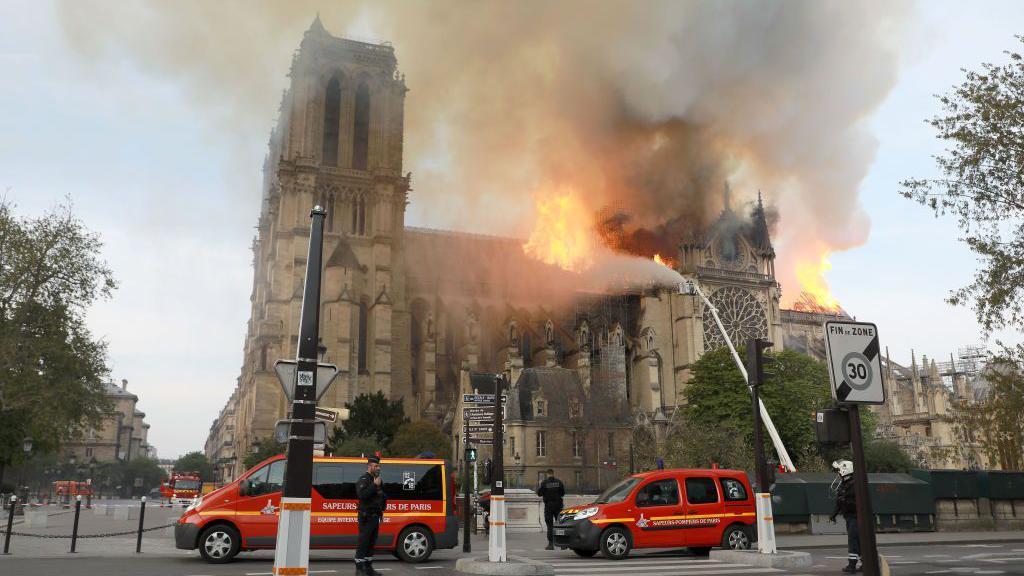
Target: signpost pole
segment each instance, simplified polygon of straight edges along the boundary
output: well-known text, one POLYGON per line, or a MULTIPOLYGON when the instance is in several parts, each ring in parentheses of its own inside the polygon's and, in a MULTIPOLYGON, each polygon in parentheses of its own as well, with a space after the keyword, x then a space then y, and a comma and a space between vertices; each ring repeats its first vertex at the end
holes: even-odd
POLYGON ((774 554, 777 550, 775 542, 774 524, 763 443, 761 410, 760 412, 759 387, 764 382, 763 351, 772 344, 759 338, 748 339, 747 353, 748 383, 751 394, 754 430, 754 454, 757 491, 755 504, 758 534, 758 551, 763 554, 774 554))
POLYGON ((859 408, 859 404, 852 404, 848 409, 854 468, 854 487, 855 491, 861 558, 864 576, 878 576, 880 572, 879 567, 874 522, 874 516, 871 504, 867 473, 865 463, 859 408))
POLYGON ((464 458, 463 462, 464 470, 464 491, 464 501, 463 552, 467 553, 471 552, 471 543, 470 539, 471 525, 471 521, 473 510, 473 503, 471 502, 470 483, 470 454, 471 448, 468 442, 468 425, 465 426, 466 434, 466 447, 464 451, 464 458))
POLYGON ((319 205, 311 210, 311 226, 296 358, 296 378, 291 414, 291 423, 287 446, 287 460, 277 534, 273 574, 308 574, 309 540, 311 512, 311 491, 314 439, 319 320, 323 236, 323 226, 326 213, 319 205))
POLYGON ((505 533, 506 522, 504 488, 503 453, 503 404, 502 399, 504 379, 504 374, 497 374, 495 378, 494 411, 494 429, 492 433, 493 472, 492 476, 490 537, 489 542, 488 558, 490 562, 507 562, 507 557, 505 533))

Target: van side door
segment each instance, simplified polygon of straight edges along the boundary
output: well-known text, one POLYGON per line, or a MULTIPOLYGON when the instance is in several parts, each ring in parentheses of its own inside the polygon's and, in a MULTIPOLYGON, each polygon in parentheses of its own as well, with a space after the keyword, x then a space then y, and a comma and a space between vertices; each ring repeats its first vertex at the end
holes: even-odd
POLYGON ((678 482, 674 477, 652 481, 640 487, 636 494, 635 501, 637 519, 633 525, 634 547, 665 547, 690 545, 685 524, 681 522, 683 510, 681 503, 678 482))
POLYGON ((358 542, 358 502, 355 489, 355 483, 365 470, 365 464, 346 462, 337 462, 323 461, 314 463, 313 476, 312 505, 311 546, 319 548, 344 548, 355 547, 358 542))
POLYGON ((689 545, 696 546, 711 546, 718 545, 721 541, 722 530, 725 525, 723 521, 723 506, 717 483, 713 477, 693 475, 685 477, 684 484, 686 502, 685 507, 689 530, 692 540, 689 545))
POLYGON ((278 460, 265 465, 246 478, 248 485, 245 494, 239 494, 236 509, 236 520, 242 533, 245 547, 273 547, 276 540, 281 494, 285 472, 285 460, 278 460))

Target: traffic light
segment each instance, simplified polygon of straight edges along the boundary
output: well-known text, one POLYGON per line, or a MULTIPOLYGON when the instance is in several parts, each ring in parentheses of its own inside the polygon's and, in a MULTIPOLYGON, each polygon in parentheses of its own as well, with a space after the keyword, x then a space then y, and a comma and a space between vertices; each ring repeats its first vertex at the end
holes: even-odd
POLYGON ((467 462, 473 462, 477 460, 477 449, 474 447, 467 447, 466 450, 466 458, 465 458, 467 462))
POLYGON ((493 462, 491 458, 487 458, 483 461, 482 480, 482 484, 491 484, 493 479, 493 462))

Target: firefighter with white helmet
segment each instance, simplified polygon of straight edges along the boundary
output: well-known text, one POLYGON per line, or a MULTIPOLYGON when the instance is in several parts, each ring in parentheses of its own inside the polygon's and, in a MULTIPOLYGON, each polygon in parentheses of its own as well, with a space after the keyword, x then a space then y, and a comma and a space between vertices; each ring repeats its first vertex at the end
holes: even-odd
POLYGON ((836 502, 834 510, 829 519, 834 522, 839 514, 843 515, 846 522, 846 528, 848 539, 848 565, 841 570, 846 573, 851 573, 859 571, 858 563, 860 559, 860 545, 857 518, 856 496, 854 487, 853 464, 850 460, 837 460, 831 465, 839 475, 836 493, 836 502))

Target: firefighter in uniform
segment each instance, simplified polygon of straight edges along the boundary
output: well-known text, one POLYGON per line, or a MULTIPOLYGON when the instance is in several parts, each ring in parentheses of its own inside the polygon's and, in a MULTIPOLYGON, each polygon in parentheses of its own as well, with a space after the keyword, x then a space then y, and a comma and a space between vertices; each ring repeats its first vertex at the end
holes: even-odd
POLYGON ((565 493, 564 484, 558 479, 554 475, 553 469, 546 470, 547 477, 540 484, 535 493, 543 499, 544 507, 544 517, 547 528, 547 536, 548 544, 546 550, 554 550, 553 541, 553 526, 558 514, 563 507, 563 497, 565 493))
POLYGON ((833 462, 833 467, 839 473, 840 481, 838 488, 835 508, 829 519, 833 522, 840 513, 844 516, 848 540, 848 565, 841 570, 846 573, 853 573, 859 570, 858 565, 860 558, 860 547, 857 517, 856 497, 854 488, 853 463, 847 460, 833 462))
POLYGON ((374 570, 372 564, 375 544, 378 536, 379 525, 386 506, 386 496, 383 490, 380 474, 380 459, 374 455, 367 459, 367 472, 359 478, 356 484, 356 491, 358 499, 358 544, 355 556, 356 574, 365 574, 369 576, 377 576, 381 573, 374 570))

